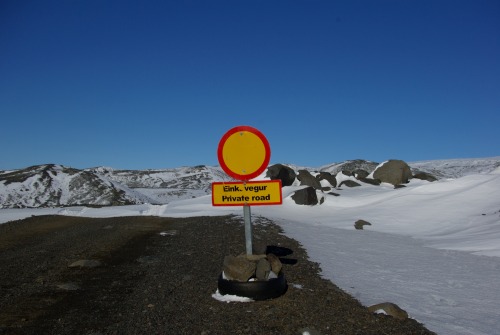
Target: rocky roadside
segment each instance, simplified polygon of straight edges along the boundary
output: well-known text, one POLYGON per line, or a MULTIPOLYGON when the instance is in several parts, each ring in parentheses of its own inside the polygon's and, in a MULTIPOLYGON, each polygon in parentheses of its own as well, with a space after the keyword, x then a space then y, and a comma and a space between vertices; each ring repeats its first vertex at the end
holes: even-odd
POLYGON ((254 218, 254 244, 289 251, 280 255, 289 288, 284 295, 276 299, 244 303, 226 303, 213 298, 225 256, 245 253, 244 229, 242 219, 235 217, 200 217, 188 218, 124 217, 103 219, 57 216, 41 216, 0 225, 0 334, 217 334, 302 334, 306 330, 313 334, 434 334, 413 319, 399 320, 389 316, 371 313, 357 301, 327 280, 321 278, 318 264, 311 262, 298 242, 283 235, 279 226, 264 218, 254 218))

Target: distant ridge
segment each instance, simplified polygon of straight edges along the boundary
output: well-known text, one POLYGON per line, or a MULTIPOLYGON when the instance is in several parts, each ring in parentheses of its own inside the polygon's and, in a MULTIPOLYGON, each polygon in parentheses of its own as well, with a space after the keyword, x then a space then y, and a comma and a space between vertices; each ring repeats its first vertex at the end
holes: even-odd
MULTIPOLYGON (((207 195, 211 193, 211 183, 218 181, 228 181, 232 179, 224 173, 221 168, 202 165, 170 169, 146 170, 116 170, 110 167, 96 167, 81 170, 56 164, 45 164, 16 170, 0 171, 0 208, 60 207, 65 206, 110 206, 146 203, 155 204, 164 204, 174 201, 207 195)), ((500 156, 491 158, 434 160, 408 163, 414 173, 420 171, 429 173, 438 178, 459 178, 471 174, 488 173, 500 167, 500 156)), ((318 168, 304 168, 286 164, 294 170, 305 169, 311 172, 328 172, 334 175, 344 170, 363 169, 370 173, 376 168, 379 163, 359 159, 326 165, 318 168)))

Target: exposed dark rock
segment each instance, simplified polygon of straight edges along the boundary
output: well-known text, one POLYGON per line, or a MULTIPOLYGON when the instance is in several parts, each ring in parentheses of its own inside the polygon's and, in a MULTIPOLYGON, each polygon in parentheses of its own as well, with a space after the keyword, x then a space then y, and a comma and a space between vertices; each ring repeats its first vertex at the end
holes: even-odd
POLYGON ((359 230, 363 230, 363 227, 366 225, 371 225, 371 223, 367 221, 363 220, 357 220, 354 225, 355 229, 359 230))
POLYGON ((317 196, 316 191, 313 187, 309 186, 309 187, 304 188, 297 191, 291 196, 295 203, 299 205, 316 205, 318 204, 318 200, 317 196))
POLYGON ((294 170, 289 167, 286 166, 281 164, 274 164, 276 165, 269 166, 266 173, 266 177, 268 177, 272 180, 277 180, 277 179, 281 180, 282 184, 282 186, 291 186, 295 180, 296 176, 296 174, 294 170))
POLYGON ((341 182, 339 186, 340 187, 344 185, 348 187, 355 187, 360 186, 362 185, 352 180, 345 180, 341 182))
POLYGON ((381 184, 381 181, 379 179, 365 178, 358 178, 359 181, 373 185, 375 185, 377 186, 381 184))
POLYGON ((353 176, 352 172, 348 170, 343 170, 340 172, 346 176, 353 176))
POLYGON ((300 170, 299 169, 297 178, 300 182, 300 185, 305 185, 313 187, 315 189, 321 190, 323 188, 322 187, 318 179, 315 178, 309 171, 305 170, 300 170))
POLYGON ((437 178, 430 174, 426 172, 419 172, 415 174, 414 173, 413 178, 415 178, 432 182, 437 181, 437 178))
POLYGON ((337 185, 337 181, 335 177, 335 176, 328 172, 320 172, 316 177, 317 180, 318 178, 318 181, 325 180, 329 182, 332 187, 336 187, 337 185))
POLYGON ((391 183, 389 184, 397 185, 401 184, 408 183, 412 177, 412 173, 410 168, 407 163, 401 160, 389 160, 381 166, 377 168, 374 172, 373 177, 380 180, 382 182, 391 183))
POLYGON ((357 169, 352 172, 353 176, 358 179, 363 178, 364 178, 368 177, 369 173, 365 170, 361 169, 357 169))

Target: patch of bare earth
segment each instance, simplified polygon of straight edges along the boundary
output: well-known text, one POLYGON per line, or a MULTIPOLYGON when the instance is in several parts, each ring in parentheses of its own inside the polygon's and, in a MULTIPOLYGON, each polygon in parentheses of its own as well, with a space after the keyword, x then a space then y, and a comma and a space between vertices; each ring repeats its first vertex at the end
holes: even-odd
POLYGON ((217 279, 221 271, 224 255, 245 253, 244 227, 241 219, 233 217, 199 217, 191 218, 123 217, 103 219, 56 216, 41 216, 0 225, 0 334, 263 334, 300 334, 303 328, 323 334, 433 334, 414 320, 397 320, 392 317, 372 314, 356 300, 319 275, 320 269, 317 264, 308 260, 306 252, 296 241, 284 236, 278 226, 263 218, 254 218, 254 243, 278 247, 292 253, 281 257, 288 284, 288 291, 277 299, 247 303, 223 303, 211 297, 217 291, 217 279), (88 266, 68 266, 75 262, 88 259, 88 266))

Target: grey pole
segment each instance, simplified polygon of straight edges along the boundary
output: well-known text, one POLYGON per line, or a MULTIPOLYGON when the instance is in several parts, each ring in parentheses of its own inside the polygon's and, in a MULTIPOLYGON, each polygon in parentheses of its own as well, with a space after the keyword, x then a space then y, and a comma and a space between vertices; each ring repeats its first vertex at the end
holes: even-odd
POLYGON ((251 255, 253 254, 252 241, 252 230, 251 215, 250 206, 246 204, 243 207, 244 220, 245 224, 245 231, 246 247, 246 251, 247 255, 251 255))

